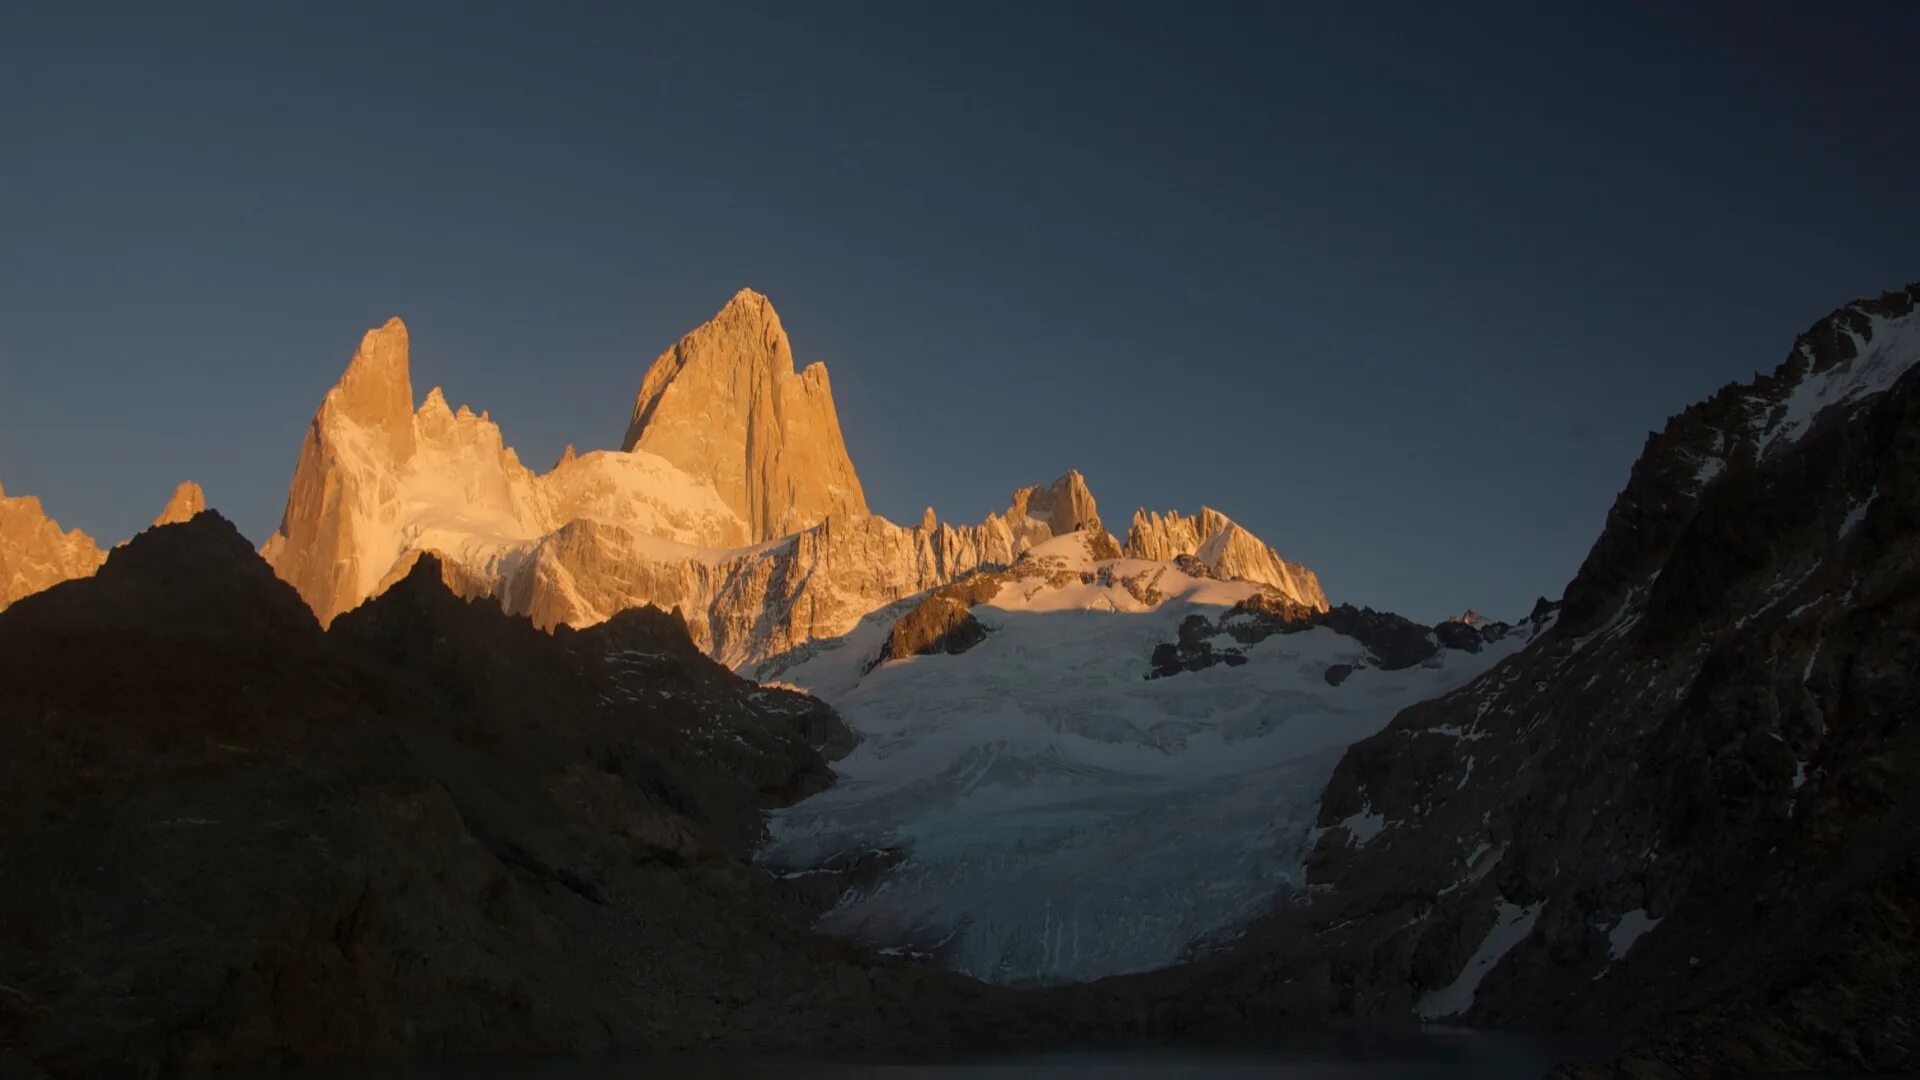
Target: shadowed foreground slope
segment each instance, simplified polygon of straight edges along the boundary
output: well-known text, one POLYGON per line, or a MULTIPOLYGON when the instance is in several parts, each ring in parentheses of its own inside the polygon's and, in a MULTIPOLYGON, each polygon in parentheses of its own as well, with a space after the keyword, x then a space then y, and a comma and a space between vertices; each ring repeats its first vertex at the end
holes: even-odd
POLYGON ((26 599, 0 617, 0 962, 0 1063, 86 1076, 218 1063, 706 1045, 824 1046, 911 1040, 938 1044, 1012 1026, 1004 996, 939 972, 884 966, 792 924, 764 877, 743 863, 768 807, 786 804, 832 781, 822 753, 843 752, 851 737, 829 709, 805 695, 753 686, 700 655, 676 617, 641 608, 585 632, 543 633, 493 607, 452 597, 429 558, 397 587, 321 631, 305 606, 216 514, 150 531, 113 553, 99 574, 26 599))

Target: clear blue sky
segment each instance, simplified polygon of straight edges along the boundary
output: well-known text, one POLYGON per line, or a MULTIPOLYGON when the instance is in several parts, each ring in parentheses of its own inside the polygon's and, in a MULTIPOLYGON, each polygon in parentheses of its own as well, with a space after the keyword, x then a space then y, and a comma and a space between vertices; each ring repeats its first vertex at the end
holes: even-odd
POLYGON ((1469 606, 1514 615, 1571 577, 1650 428, 1716 387, 1780 362, 1798 330, 1854 295, 1920 278, 1920 4, 1510 5, 1466 14, 1450 5, 793 4, 611 5, 77 5, 0 3, 0 482, 111 543, 143 526, 179 479, 192 478, 256 541, 275 527, 305 425, 365 328, 400 313, 413 328, 415 383, 491 411, 526 462, 545 468, 564 445, 616 446, 645 364, 745 284, 773 297, 804 361, 828 361, 849 446, 876 510, 909 521, 929 502, 946 518, 976 520, 1018 486, 1080 467, 1117 532, 1135 507, 1219 507, 1321 574, 1330 595, 1430 619, 1469 606))

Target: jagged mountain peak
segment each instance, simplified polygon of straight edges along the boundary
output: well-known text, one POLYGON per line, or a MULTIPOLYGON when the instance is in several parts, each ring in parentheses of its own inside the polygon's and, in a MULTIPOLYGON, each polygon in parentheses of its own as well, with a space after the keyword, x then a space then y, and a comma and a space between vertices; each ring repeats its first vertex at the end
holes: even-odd
POLYGON ((767 320, 776 328, 779 324, 779 318, 769 298, 764 294, 750 287, 741 287, 727 302, 720 311, 722 315, 731 312, 740 312, 749 316, 767 320))
POLYGON ((1071 469, 1050 484, 1025 487, 1013 492, 1008 515, 1009 520, 1027 518, 1047 526, 1051 534, 1057 536, 1086 529, 1103 529, 1096 503, 1083 475, 1076 469, 1071 469))
POLYGON ((791 345, 777 313, 766 297, 749 289, 740 291, 706 323, 682 337, 651 364, 638 391, 622 448, 656 454, 694 477, 711 483, 729 507, 747 522, 755 542, 786 536, 838 514, 866 515, 864 492, 845 448, 825 366, 817 363, 796 374, 791 345))
POLYGON ((414 450, 412 419, 414 411, 410 373, 409 334, 404 322, 395 315, 379 327, 368 330, 336 386, 328 393, 324 408, 385 440, 390 459, 403 462, 414 450))
POLYGON ((207 508, 206 498, 200 486, 192 481, 184 481, 177 486, 164 508, 153 523, 155 527, 186 522, 207 508))
MULTIPOLYGON (((486 411, 451 407, 441 387, 431 389, 417 411, 410 410, 405 328, 395 322, 364 337, 339 385, 329 391, 307 430, 280 527, 262 548, 262 556, 299 592, 325 624, 391 585, 421 549, 439 550, 461 589, 484 593, 546 536, 583 517, 607 522, 623 536, 655 553, 741 546, 749 542, 747 527, 712 488, 651 453, 594 452, 541 476, 524 467, 486 411)), ((551 589, 565 595, 567 616, 578 619, 589 609, 574 590, 587 582, 572 576, 565 581, 528 581, 502 603, 518 611, 539 610, 534 593, 551 589)), ((622 569, 593 567, 595 577, 620 580, 622 569)))
POLYGON ((1325 611, 1329 606, 1316 574, 1302 565, 1290 562, 1224 513, 1204 506, 1197 516, 1187 516, 1176 510, 1162 514, 1136 508, 1123 550, 1130 557, 1158 561, 1172 561, 1184 556, 1193 557, 1219 577, 1264 583, 1279 589, 1286 597, 1312 610, 1325 611))
POLYGON ((31 495, 8 496, 0 489, 0 610, 18 600, 62 581, 92 574, 106 557, 93 538, 78 528, 67 530, 45 512, 38 497, 31 495))

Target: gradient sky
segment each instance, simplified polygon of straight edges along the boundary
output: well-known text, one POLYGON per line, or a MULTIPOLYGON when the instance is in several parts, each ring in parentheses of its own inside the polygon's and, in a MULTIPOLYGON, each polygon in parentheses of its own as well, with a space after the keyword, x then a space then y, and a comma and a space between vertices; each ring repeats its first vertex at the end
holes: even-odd
POLYGON ((1920 4, 1482 5, 1471 18, 1446 5, 795 4, 553 5, 143 4, 123 7, 0 3, 0 482, 108 543, 137 531, 187 477, 258 542, 276 526, 305 425, 365 329, 399 313, 413 329, 415 385, 491 411, 527 463, 545 468, 565 445, 616 446, 645 365, 745 284, 772 296, 804 361, 827 360, 848 445, 876 511, 906 522, 931 502, 945 519, 979 520, 1015 487, 1081 468, 1117 533, 1135 506, 1221 509, 1320 574, 1330 596, 1430 619, 1471 606, 1512 617, 1564 585, 1586 552, 1647 433, 1689 402, 1783 360, 1796 333, 1849 298, 1920 278, 1920 4))

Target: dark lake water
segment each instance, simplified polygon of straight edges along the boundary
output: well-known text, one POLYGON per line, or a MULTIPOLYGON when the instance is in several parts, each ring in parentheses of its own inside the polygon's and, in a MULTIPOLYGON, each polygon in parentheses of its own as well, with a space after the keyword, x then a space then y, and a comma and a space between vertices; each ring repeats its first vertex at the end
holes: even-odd
POLYGON ((1331 1035, 1267 1046, 1214 1050, 1152 1048, 1034 1053, 919 1059, 903 1056, 638 1055, 511 1062, 470 1061, 344 1071, 299 1070, 301 1080, 365 1077, 374 1080, 602 1080, 744 1077, 772 1080, 821 1080, 841 1077, 892 1080, 1008 1080, 1027 1076, 1059 1080, 1080 1076, 1107 1078, 1278 1078, 1292 1080, 1535 1080, 1561 1061, 1608 1058, 1623 1048, 1622 1040, 1459 1031, 1387 1035, 1331 1035))

